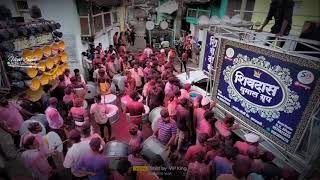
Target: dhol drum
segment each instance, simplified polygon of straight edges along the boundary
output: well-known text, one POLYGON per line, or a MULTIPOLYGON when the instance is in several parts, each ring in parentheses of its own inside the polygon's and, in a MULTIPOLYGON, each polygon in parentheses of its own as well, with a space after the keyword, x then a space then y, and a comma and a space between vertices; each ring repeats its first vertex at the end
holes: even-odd
POLYGON ((46 129, 49 128, 49 123, 48 122, 45 114, 38 114, 33 116, 30 118, 30 119, 40 122, 46 129))
POLYGON ((124 92, 125 88, 125 81, 126 77, 119 74, 118 74, 114 76, 112 80, 113 84, 117 86, 119 88, 120 92, 124 92))
POLYGON ((83 102, 83 106, 82 107, 86 109, 87 109, 88 105, 88 103, 85 99, 83 102))
POLYGON ((111 104, 116 105, 116 99, 117 99, 116 95, 112 94, 107 94, 109 95, 101 95, 101 102, 105 104, 111 104))
POLYGON ((150 121, 152 125, 151 126, 151 127, 154 132, 157 128, 158 121, 161 116, 160 113, 163 108, 164 107, 157 107, 153 109, 149 114, 149 121, 150 121))
POLYGON ((85 99, 94 99, 94 98, 97 94, 98 92, 96 84, 93 82, 88 82, 87 85, 87 92, 85 96, 85 99))
POLYGON ((63 144, 61 139, 57 133, 50 131, 52 132, 50 132, 44 136, 44 140, 47 144, 49 148, 49 150, 57 150, 58 152, 62 152, 63 150, 63 144))
POLYGON ((127 157, 130 153, 130 148, 128 144, 118 141, 111 141, 107 143, 104 151, 104 155, 106 155, 110 160, 110 168, 114 170, 116 170, 117 165, 119 161, 119 159, 123 158, 127 158, 127 157))
POLYGON ((155 137, 153 136, 151 136, 145 140, 143 144, 143 148, 141 152, 141 153, 146 159, 150 161, 155 155, 160 155, 164 161, 165 162, 167 161, 169 154, 169 150, 165 150, 165 146, 155 137))
POLYGON ((119 119, 120 117, 118 107, 112 104, 106 104, 107 108, 107 109, 111 110, 107 115, 109 118, 110 123, 112 124, 116 123, 119 119))
POLYGON ((111 83, 111 93, 116 94, 117 92, 115 84, 111 83))
MULTIPOLYGON (((131 97, 128 95, 124 95, 126 96, 121 97, 121 108, 124 113, 126 110, 126 105, 127 107, 128 102, 132 101, 131 97)), ((140 95, 139 94, 140 99, 137 101, 142 102, 143 101, 143 97, 140 95)))
POLYGON ((42 136, 46 135, 46 130, 44 125, 38 121, 33 119, 29 119, 29 120, 24 121, 21 126, 20 129, 19 133, 20 135, 21 136, 29 132, 30 132, 28 128, 29 126, 29 124, 37 122, 38 123, 39 123, 42 129, 40 133, 38 134, 42 136))

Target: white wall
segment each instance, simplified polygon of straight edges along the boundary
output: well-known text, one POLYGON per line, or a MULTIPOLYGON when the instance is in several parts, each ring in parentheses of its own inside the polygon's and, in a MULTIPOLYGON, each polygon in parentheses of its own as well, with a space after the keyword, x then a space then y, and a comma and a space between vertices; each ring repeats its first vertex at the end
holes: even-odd
POLYGON ((70 67, 79 67, 81 64, 81 52, 86 50, 82 44, 81 39, 81 34, 79 14, 78 15, 76 4, 74 0, 28 0, 29 8, 33 5, 37 5, 41 9, 42 17, 48 20, 53 20, 60 23, 62 28, 58 29, 65 35, 63 36, 69 37, 65 43, 70 45, 74 45, 76 46, 68 49, 75 52, 68 52, 70 56, 70 67))

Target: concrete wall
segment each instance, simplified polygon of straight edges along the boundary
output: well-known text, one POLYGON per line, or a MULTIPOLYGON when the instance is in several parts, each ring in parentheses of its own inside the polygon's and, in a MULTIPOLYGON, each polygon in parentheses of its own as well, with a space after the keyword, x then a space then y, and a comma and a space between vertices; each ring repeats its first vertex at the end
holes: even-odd
MULTIPOLYGON (((295 1, 295 6, 293 20, 293 25, 290 34, 293 35, 299 36, 301 32, 302 28, 303 25, 305 21, 313 21, 320 22, 320 1, 318 0, 298 0, 300 1, 295 1)), ((254 9, 254 13, 252 18, 252 22, 259 22, 263 23, 265 18, 266 18, 271 0, 256 0, 255 3, 254 9)), ((270 24, 263 30, 265 31, 269 31, 272 26, 274 22, 275 21, 270 21, 270 24)))

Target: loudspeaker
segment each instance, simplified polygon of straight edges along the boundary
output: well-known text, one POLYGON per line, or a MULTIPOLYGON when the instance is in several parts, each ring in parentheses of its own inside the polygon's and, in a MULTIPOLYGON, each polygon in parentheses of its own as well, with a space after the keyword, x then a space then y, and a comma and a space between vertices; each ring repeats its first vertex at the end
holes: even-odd
POLYGON ((32 6, 30 10, 30 16, 35 19, 41 18, 42 16, 40 8, 36 6, 32 6))

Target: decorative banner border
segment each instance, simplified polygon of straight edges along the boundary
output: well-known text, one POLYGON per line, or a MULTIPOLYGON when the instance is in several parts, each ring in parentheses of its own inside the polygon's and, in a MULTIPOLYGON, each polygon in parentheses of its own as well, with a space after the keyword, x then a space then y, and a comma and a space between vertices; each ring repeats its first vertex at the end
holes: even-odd
MULTIPOLYGON (((213 92, 213 97, 219 101, 221 106, 226 109, 265 136, 278 146, 290 152, 294 152, 304 133, 309 120, 316 105, 320 98, 320 63, 299 57, 282 53, 259 47, 225 39, 221 39, 220 50, 217 65, 215 82, 213 92), (254 72, 257 77, 266 72, 276 72, 271 75, 273 79, 279 80, 276 82, 282 87, 283 99, 273 107, 269 107, 257 106, 256 104, 252 103, 242 96, 241 93, 235 90, 234 83, 230 83, 236 72, 244 68, 253 68, 259 70, 254 72), (242 113, 230 107, 227 102, 221 98, 217 98, 219 93, 219 84, 223 82, 229 84, 227 89, 230 99, 234 102, 240 103, 243 109, 249 113, 257 113, 267 121, 271 122, 277 119, 280 113, 290 113, 305 108, 293 134, 290 142, 286 143, 257 124, 248 118, 249 117, 246 113, 242 113), (290 69, 284 68, 287 63, 297 66, 308 68, 316 72, 317 80, 315 83, 313 91, 309 98, 307 105, 301 108, 299 101, 299 96, 293 91, 289 87, 294 84, 296 86, 300 85, 303 88, 308 88, 308 86, 294 82, 290 75, 290 69), (248 58, 248 56, 241 54, 235 54, 231 47, 228 50, 228 46, 232 46, 244 50, 251 51, 261 56, 248 58), (228 56, 233 57, 233 66, 228 66, 223 69, 223 63, 228 56), (280 64, 270 64, 266 58, 274 58, 284 63, 284 65, 280 64)), ((239 76, 241 79, 240 73, 239 76)))

